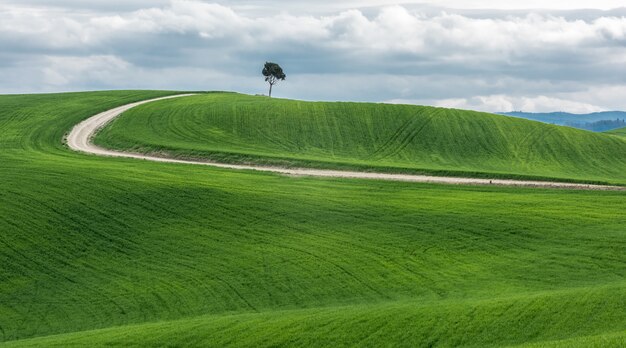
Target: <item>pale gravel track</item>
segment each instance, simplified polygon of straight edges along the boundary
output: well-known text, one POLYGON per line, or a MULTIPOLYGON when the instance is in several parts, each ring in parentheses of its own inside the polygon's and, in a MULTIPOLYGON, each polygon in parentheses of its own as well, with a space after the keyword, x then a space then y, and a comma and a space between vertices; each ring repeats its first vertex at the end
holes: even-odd
POLYGON ((490 179, 401 174, 379 173, 317 169, 303 168, 286 168, 267 166, 230 164, 207 161, 195 161, 161 157, 141 154, 124 152, 107 149, 97 146, 92 143, 93 136, 108 123, 124 112, 136 106, 159 100, 189 96, 195 94, 181 94, 137 102, 118 107, 93 116, 76 125, 67 136, 66 141, 70 149, 81 152, 103 156, 132 158, 160 162, 184 164, 201 165, 238 170, 251 170, 276 173, 287 175, 340 178, 367 179, 410 182, 467 185, 490 185, 547 188, 577 189, 584 190, 626 190, 626 187, 558 182, 499 179, 490 179))

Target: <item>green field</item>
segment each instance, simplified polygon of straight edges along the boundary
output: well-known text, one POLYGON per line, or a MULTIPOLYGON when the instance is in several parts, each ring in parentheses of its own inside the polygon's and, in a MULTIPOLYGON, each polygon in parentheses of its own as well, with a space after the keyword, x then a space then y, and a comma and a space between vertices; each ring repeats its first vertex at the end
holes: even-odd
MULTIPOLYGON (((626 192, 551 190, 473 186, 469 187, 360 180, 319 179, 87 155, 69 151, 61 140, 74 124, 96 113, 132 101, 164 95, 169 92, 121 91, 39 95, 0 95, 0 346, 218 346, 472 346, 623 347, 626 340, 626 192)), ((190 105, 217 98, 263 99, 216 94, 154 103, 161 108, 190 105)), ((619 144, 617 137, 574 132, 601 144, 619 144)), ((623 183, 623 174, 601 176, 596 168, 586 168, 591 178, 623 183)), ((111 127, 111 132, 131 118, 129 113, 111 127)), ((184 128, 180 138, 195 139, 184 128)), ((149 110, 146 105, 131 115, 139 115, 149 110)))
POLYGON ((626 128, 621 128, 619 129, 612 130, 608 132, 605 133, 609 134, 621 136, 626 137, 626 128))
POLYGON ((626 184, 626 140, 607 135, 509 117, 468 111, 416 106, 361 103, 302 102, 228 93, 215 93, 148 104, 129 111, 100 133, 95 142, 106 147, 187 158, 205 158, 227 162, 249 162, 290 166, 304 166, 404 172, 419 172, 470 176, 548 178, 577 181, 591 181, 626 184))

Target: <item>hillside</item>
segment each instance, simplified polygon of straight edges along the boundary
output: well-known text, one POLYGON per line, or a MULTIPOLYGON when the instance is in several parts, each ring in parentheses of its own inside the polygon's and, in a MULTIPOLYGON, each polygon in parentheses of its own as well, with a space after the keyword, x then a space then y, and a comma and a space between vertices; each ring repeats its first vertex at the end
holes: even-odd
POLYGON ((235 94, 216 93, 185 98, 176 101, 151 103, 128 111, 100 133, 94 141, 101 146, 182 157, 205 158, 221 161, 267 163, 282 166, 306 166, 330 168, 354 168, 370 170, 494 177, 522 177, 619 183, 626 184, 626 141, 610 136, 507 117, 469 111, 413 106, 358 103, 318 103, 273 99, 235 94))
POLYGON ((617 129, 606 132, 608 134, 622 136, 626 137, 626 128, 619 128, 621 129, 617 129))
MULTIPOLYGON (((68 151, 61 139, 77 122, 115 106, 172 93, 151 91, 120 91, 59 94, 0 96, 0 324, 0 347, 41 346, 354 346, 487 346, 535 344, 546 346, 623 345, 625 338, 626 250, 626 192, 615 192, 455 186, 356 180, 319 179, 87 155, 68 151)), ((165 111, 176 105, 172 100, 158 104, 165 111)), ((189 97, 207 107, 206 99, 214 96, 189 97)), ((295 139, 285 130, 285 139, 295 139)))

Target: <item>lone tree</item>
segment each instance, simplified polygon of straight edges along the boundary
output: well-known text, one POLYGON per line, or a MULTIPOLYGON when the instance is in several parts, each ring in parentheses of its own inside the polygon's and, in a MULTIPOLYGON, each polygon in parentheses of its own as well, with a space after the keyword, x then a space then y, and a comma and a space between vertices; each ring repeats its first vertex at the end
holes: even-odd
POLYGON ((272 89, 273 85, 279 82, 277 81, 285 80, 286 76, 283 71, 281 67, 277 64, 272 62, 266 62, 262 71, 263 76, 265 77, 265 81, 269 83, 269 97, 271 97, 272 89))

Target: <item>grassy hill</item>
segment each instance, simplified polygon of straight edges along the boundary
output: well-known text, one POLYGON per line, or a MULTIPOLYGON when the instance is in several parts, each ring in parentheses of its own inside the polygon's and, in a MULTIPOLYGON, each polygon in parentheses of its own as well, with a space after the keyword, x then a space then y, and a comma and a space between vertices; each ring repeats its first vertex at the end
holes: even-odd
POLYGON ((234 94, 216 93, 148 104, 129 111, 100 133, 95 142, 102 146, 183 157, 202 158, 231 162, 253 162, 292 166, 310 166, 330 168, 344 168, 404 172, 423 172, 449 175, 549 178, 626 184, 626 141, 615 137, 509 117, 468 111, 415 106, 353 103, 304 102, 234 94))
POLYGON ((626 128, 621 128, 620 129, 612 130, 605 133, 615 135, 626 137, 626 128))
POLYGON ((261 173, 93 156, 71 152, 62 144, 62 137, 79 121, 114 106, 169 93, 163 92, 122 91, 40 95, 0 96, 0 347, 39 346, 317 346, 380 345, 401 346, 489 346, 535 344, 550 346, 623 346, 626 334, 626 242, 626 193, 454 186, 354 180, 297 178, 261 173))

